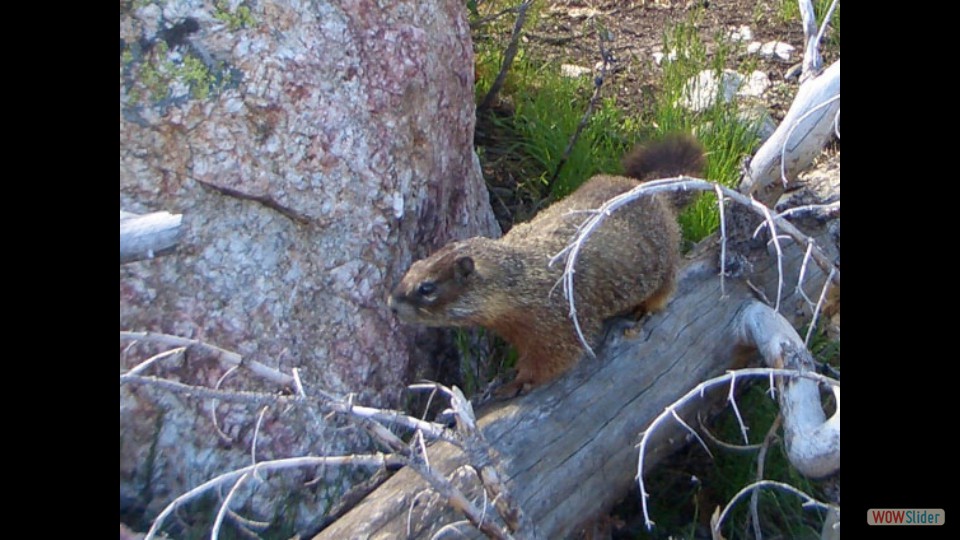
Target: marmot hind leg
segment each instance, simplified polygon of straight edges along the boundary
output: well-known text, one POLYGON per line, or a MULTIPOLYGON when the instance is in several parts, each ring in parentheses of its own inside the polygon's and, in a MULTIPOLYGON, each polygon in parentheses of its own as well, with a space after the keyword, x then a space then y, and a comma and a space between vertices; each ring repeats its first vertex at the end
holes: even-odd
POLYGON ((638 308, 642 309, 644 314, 651 313, 655 313, 661 310, 667 305, 675 290, 675 283, 673 279, 669 279, 656 291, 642 303, 638 308))
POLYGON ((675 290, 675 284, 673 280, 669 280, 649 297, 628 313, 629 318, 633 320, 633 324, 629 325, 623 330, 623 334, 629 338, 634 338, 638 336, 643 325, 643 321, 646 317, 663 309, 669 302, 675 290))

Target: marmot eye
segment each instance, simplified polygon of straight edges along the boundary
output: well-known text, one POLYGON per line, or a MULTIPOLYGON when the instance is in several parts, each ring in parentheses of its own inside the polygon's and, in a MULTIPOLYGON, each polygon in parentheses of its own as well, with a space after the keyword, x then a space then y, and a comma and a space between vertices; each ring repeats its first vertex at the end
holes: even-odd
POLYGON ((428 296, 432 294, 436 291, 437 287, 434 282, 424 282, 419 285, 417 290, 420 295, 424 296, 428 296))

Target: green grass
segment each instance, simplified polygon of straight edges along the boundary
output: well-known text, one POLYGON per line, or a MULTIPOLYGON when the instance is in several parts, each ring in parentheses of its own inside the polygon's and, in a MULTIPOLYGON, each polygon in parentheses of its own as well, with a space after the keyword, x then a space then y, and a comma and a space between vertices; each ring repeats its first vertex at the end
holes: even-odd
MULTIPOLYGON (((676 26, 664 35, 664 49, 677 51, 677 59, 664 65, 661 87, 654 99, 654 109, 639 118, 627 116, 612 97, 600 100, 548 193, 544 190, 557 170, 570 139, 580 123, 594 89, 593 77, 570 78, 561 76, 559 64, 531 59, 520 49, 501 92, 503 99, 512 105, 514 114, 508 119, 501 119, 516 135, 515 150, 531 160, 536 166, 526 181, 541 197, 561 198, 574 190, 584 181, 597 173, 619 173, 621 157, 638 141, 658 138, 672 132, 694 132, 708 152, 706 178, 730 186, 737 184, 741 160, 757 147, 756 129, 738 118, 736 104, 717 103, 700 113, 689 112, 679 104, 688 80, 704 69, 722 70, 735 55, 734 47, 719 39, 716 53, 708 58, 706 47, 696 31, 697 21, 693 20, 676 26)), ((707 193, 679 217, 686 242, 697 242, 719 228, 719 217, 715 197, 707 193)), ((477 101, 481 100, 499 71, 501 50, 496 43, 480 42, 477 48, 477 101)))
MULTIPOLYGON (((821 323, 812 334, 809 346, 809 350, 817 361, 837 369, 840 369, 840 341, 831 340, 827 335, 821 323)), ((801 335, 805 334, 810 326, 805 326, 801 335)))
POLYGON ((525 95, 516 102, 516 126, 524 140, 522 149, 541 166, 542 172, 537 181, 547 186, 559 166, 559 172, 549 194, 559 199, 572 192, 587 179, 598 173, 618 170, 620 157, 626 151, 627 143, 621 130, 622 116, 612 100, 602 100, 587 123, 562 166, 560 164, 570 140, 580 123, 593 89, 593 81, 587 78, 570 79, 557 75, 560 66, 546 65, 541 79, 546 83, 537 92, 525 95))
MULTIPOLYGON (((802 501, 797 496, 779 491, 764 489, 759 494, 758 513, 765 536, 792 538, 819 538, 823 518, 818 512, 805 510, 801 507, 802 501)), ((723 505, 746 485, 756 481, 757 452, 735 453, 719 449, 714 452, 716 458, 715 471, 708 481, 723 505)), ((779 411, 779 406, 767 393, 769 389, 766 383, 751 384, 737 399, 738 407, 744 415, 751 444, 761 443, 779 411)), ((782 443, 779 439, 767 452, 764 469, 764 479, 781 481, 816 497, 822 498, 817 484, 798 473, 789 463, 782 443)), ((745 526, 749 512, 749 499, 745 499, 736 505, 722 527, 723 536, 730 539, 746 537, 745 526)), ((715 422, 712 431, 722 440, 735 444, 743 444, 740 428, 734 414, 729 411, 715 422)))
MULTIPOLYGON (((678 24, 666 32, 664 38, 664 51, 675 51, 676 57, 673 61, 664 61, 662 86, 655 100, 655 109, 652 115, 657 137, 672 132, 694 132, 707 151, 706 179, 734 188, 739 179, 741 160, 756 150, 758 139, 755 127, 740 119, 736 104, 717 101, 704 111, 692 112, 681 105, 689 80, 703 70, 712 70, 719 75, 735 55, 735 47, 721 39, 717 39, 718 46, 712 58, 707 56, 706 47, 697 31, 696 16, 693 20, 678 24)), ((719 225, 719 213, 714 194, 705 194, 678 217, 686 240, 690 242, 698 241, 715 231, 719 225)), ((739 66, 742 73, 749 73, 754 66, 748 64, 739 66)))
POLYGON ((466 396, 472 396, 483 388, 486 382, 494 379, 504 372, 515 367, 517 354, 506 342, 482 328, 472 331, 457 327, 454 331, 454 344, 459 354, 462 390, 466 396), (490 350, 491 354, 478 353, 478 349, 485 352, 490 350))
MULTIPOLYGON (((517 136, 517 149, 536 164, 536 175, 527 179, 543 196, 562 197, 573 191, 585 180, 598 173, 619 171, 619 160, 635 138, 636 123, 625 117, 613 99, 601 99, 561 168, 550 194, 543 191, 558 168, 571 138, 581 121, 594 89, 594 79, 590 77, 569 78, 560 75, 560 64, 530 60, 521 49, 515 59, 500 95, 513 105, 514 115, 507 121, 517 136)), ((477 53, 477 102, 485 95, 500 67, 499 51, 482 49, 477 53)))

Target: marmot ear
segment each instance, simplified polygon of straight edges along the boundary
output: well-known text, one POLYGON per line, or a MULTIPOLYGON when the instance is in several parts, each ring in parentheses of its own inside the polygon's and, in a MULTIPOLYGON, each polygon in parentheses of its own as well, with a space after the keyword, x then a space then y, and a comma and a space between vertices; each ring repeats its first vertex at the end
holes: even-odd
POLYGON ((468 256, 463 256, 456 259, 455 264, 455 276, 459 279, 465 278, 472 274, 474 270, 474 260, 468 256))

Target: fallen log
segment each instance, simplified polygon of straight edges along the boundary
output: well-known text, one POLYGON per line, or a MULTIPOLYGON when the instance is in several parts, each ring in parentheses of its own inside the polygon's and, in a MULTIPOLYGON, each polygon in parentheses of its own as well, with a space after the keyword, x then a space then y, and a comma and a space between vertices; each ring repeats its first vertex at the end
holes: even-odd
MULTIPOLYGON (((585 359, 571 373, 522 397, 478 411, 478 423, 487 440, 499 454, 499 470, 533 530, 516 530, 516 538, 562 538, 576 533, 585 523, 611 508, 636 481, 637 443, 641 431, 672 402, 702 381, 743 363, 753 351, 746 348, 738 324, 742 310, 756 301, 756 294, 748 283, 761 286, 768 298, 776 297, 778 274, 776 260, 764 250, 740 261, 752 260, 754 270, 748 278, 727 279, 723 297, 718 276, 718 249, 711 247, 693 258, 681 273, 677 293, 666 310, 646 320, 634 337, 625 337, 616 332, 595 360, 585 359)), ((464 536, 475 538, 481 535, 440 499, 414 471, 404 468, 355 507, 316 536, 314 540, 352 538, 432 538, 439 530, 456 528, 464 536)), ((430 467, 442 472, 482 508, 484 493, 461 449, 441 442, 429 448, 430 467)), ((784 285, 780 312, 794 324, 808 305, 795 291, 806 250, 791 243, 782 246, 784 285)), ((678 428, 659 431, 648 447, 644 463, 647 468, 688 440, 689 435, 678 428)), ((806 268, 804 282, 807 297, 817 297, 826 277, 816 269, 806 268)), ((821 247, 834 248, 826 233, 816 240, 821 247)), ((487 519, 500 520, 491 510, 487 519)))

